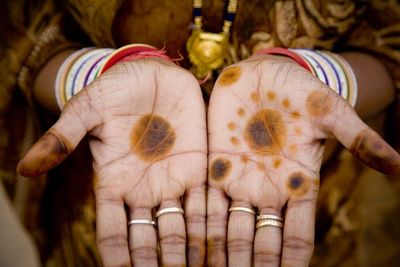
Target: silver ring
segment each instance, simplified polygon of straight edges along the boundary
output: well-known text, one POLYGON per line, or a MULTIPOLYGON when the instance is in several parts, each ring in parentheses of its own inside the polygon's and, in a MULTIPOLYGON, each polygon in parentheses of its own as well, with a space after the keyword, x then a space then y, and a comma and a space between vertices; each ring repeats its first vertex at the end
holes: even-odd
POLYGON ((162 209, 161 209, 157 211, 155 217, 156 215, 156 218, 160 217, 162 215, 170 213, 177 213, 184 214, 184 210, 182 208, 176 207, 170 207, 162 209))
POLYGON ((241 211, 249 213, 255 215, 256 213, 254 209, 245 207, 232 207, 228 210, 229 212, 236 211, 241 211))
POLYGON ((128 226, 130 226, 134 224, 138 224, 149 225, 155 226, 156 224, 154 220, 144 219, 133 219, 129 221, 128 222, 128 226))
POLYGON ((270 226, 274 227, 283 228, 283 223, 280 221, 273 219, 263 219, 259 221, 258 221, 256 225, 256 230, 263 227, 270 226))
POLYGON ((264 215, 258 215, 257 217, 257 221, 262 220, 268 219, 275 220, 283 222, 283 218, 275 215, 266 214, 264 215))

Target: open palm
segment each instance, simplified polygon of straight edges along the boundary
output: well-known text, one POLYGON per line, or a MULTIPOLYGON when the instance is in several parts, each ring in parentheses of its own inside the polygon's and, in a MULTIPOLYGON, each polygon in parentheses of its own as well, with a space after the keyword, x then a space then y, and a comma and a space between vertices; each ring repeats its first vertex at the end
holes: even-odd
POLYGON ((204 106, 199 86, 191 74, 167 61, 155 59, 143 59, 138 61, 118 64, 111 69, 68 102, 58 122, 38 141, 21 162, 19 166, 20 172, 27 176, 35 176, 53 167, 64 159, 88 132, 92 138, 89 143, 94 160, 94 169, 96 177, 95 192, 96 196, 98 245, 105 266, 130 266, 131 262, 136 266, 157 266, 157 238, 160 241, 162 263, 168 265, 184 265, 186 261, 186 238, 189 246, 189 264, 193 266, 202 265, 205 252, 205 193, 207 144, 204 106), (154 226, 134 224, 127 229, 127 221, 131 219, 153 219, 153 208, 179 207, 184 203, 185 215, 170 213, 158 218, 158 238, 154 226), (126 215, 125 205, 129 206, 129 211, 126 215))
POLYGON ((253 57, 228 68, 221 74, 212 93, 208 115, 209 141, 208 241, 209 266, 226 266, 225 244, 227 243, 229 258, 229 266, 251 266, 253 258, 255 266, 307 266, 312 255, 314 234, 315 206, 319 184, 319 174, 323 151, 323 143, 326 138, 335 137, 363 161, 379 170, 394 174, 400 172, 399 155, 359 119, 353 109, 343 99, 301 67, 289 59, 282 57, 261 55, 253 57), (228 217, 228 205, 232 207, 257 208, 259 213, 284 217, 284 231, 277 227, 262 227, 255 232, 255 215, 241 211, 232 211, 228 217))

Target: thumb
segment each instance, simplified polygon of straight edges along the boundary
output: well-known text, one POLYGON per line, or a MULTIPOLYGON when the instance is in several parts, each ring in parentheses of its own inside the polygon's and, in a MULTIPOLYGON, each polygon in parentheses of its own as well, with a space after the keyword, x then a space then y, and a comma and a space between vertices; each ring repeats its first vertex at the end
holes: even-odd
POLYGON ((101 120, 95 111, 89 96, 89 88, 83 90, 69 101, 65 107, 58 120, 34 145, 26 154, 17 166, 17 170, 22 176, 31 177, 36 177, 46 172, 61 163, 76 147, 88 131, 100 124, 101 120))
POLYGON ((315 121, 318 126, 330 134, 335 136, 344 146, 352 152, 352 154, 369 166, 379 171, 389 175, 400 175, 400 155, 373 130, 360 119, 352 107, 341 97, 326 87, 318 91, 314 91, 308 96, 307 101, 308 109, 314 112, 314 117, 319 117, 315 121))

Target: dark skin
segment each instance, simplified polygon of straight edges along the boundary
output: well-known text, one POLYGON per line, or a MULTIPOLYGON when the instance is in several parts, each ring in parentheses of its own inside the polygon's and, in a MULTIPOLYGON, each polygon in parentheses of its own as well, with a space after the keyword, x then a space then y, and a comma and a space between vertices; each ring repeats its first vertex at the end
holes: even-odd
MULTIPOLYGON (((376 169, 396 172, 398 157, 379 137, 368 129, 343 102, 334 97, 332 102, 319 101, 333 95, 328 90, 321 96, 316 89, 325 87, 288 58, 272 56, 262 58, 254 58, 229 68, 222 74, 214 89, 209 112, 209 139, 210 143, 209 180, 208 249, 210 266, 227 265, 226 246, 228 245, 230 266, 250 266, 253 251, 256 265, 267 262, 276 267, 281 261, 282 234, 278 229, 266 227, 259 230, 254 238, 254 216, 239 212, 230 213, 228 230, 227 195, 233 200, 231 205, 255 207, 264 213, 280 214, 280 207, 288 201, 288 213, 284 230, 284 247, 282 263, 298 266, 307 265, 312 252, 313 212, 318 182, 319 166, 323 149, 322 140, 336 136, 349 149, 369 163, 381 158, 376 169), (341 108, 353 116, 341 117, 344 124, 354 123, 352 129, 360 131, 344 135, 339 128, 332 132, 331 113, 341 112, 341 108), (291 84, 300 85, 299 78, 313 86, 305 88, 302 98, 288 90, 291 84), (276 80, 275 86, 259 87, 260 79, 276 80), (284 76, 288 62, 296 75, 284 76), (282 72, 273 72, 267 62, 274 62, 275 68, 282 68, 282 72), (290 217, 297 212, 304 214, 301 219, 290 217), (371 153, 371 147, 380 147, 380 153, 371 153), (226 186, 235 180, 240 186, 226 186), (265 68, 253 67, 263 61, 265 68), (290 259, 293 254, 300 255, 297 259, 290 259), (387 158, 393 159, 391 164, 385 163, 387 158), (278 179, 278 187, 273 186, 278 179), (304 164, 295 165, 296 161, 304 164)), ((150 207, 161 203, 161 207, 181 205, 177 199, 185 192, 175 186, 165 188, 162 195, 156 192, 168 174, 168 168, 157 168, 177 156, 176 170, 186 170, 188 161, 178 159, 177 146, 182 136, 190 136, 185 149, 190 152, 197 144, 200 151, 197 163, 190 166, 199 178, 182 179, 186 181, 201 181, 186 188, 185 209, 186 233, 183 218, 176 216, 161 217, 159 221, 160 233, 163 237, 161 249, 163 265, 181 265, 188 261, 189 266, 203 266, 205 251, 205 210, 204 181, 206 142, 201 136, 206 126, 192 128, 183 135, 177 119, 190 117, 188 125, 194 121, 203 122, 204 108, 196 81, 191 75, 164 61, 149 60, 130 63, 135 70, 129 79, 120 77, 126 73, 126 65, 118 66, 72 99, 64 110, 59 122, 29 152, 19 166, 19 172, 32 176, 46 171, 60 162, 71 152, 86 132, 95 137, 91 145, 98 177, 96 188, 98 215, 98 244, 105 266, 121 266, 133 263, 137 266, 157 265, 155 246, 158 238, 150 226, 143 228, 129 228, 129 241, 126 223, 129 218, 151 218, 150 207), (172 93, 177 84, 194 84, 177 91, 186 93, 179 98, 175 94, 171 101, 157 101, 156 110, 174 106, 177 102, 189 105, 179 116, 165 116, 163 112, 153 112, 152 107, 145 108, 144 103, 154 103, 154 87, 147 88, 143 81, 157 81, 158 86, 170 83, 172 76, 174 86, 157 91, 172 93), (126 170, 130 178, 112 175, 108 179, 100 167, 105 156, 111 160, 108 169, 122 169, 119 161, 114 159, 128 154, 137 160, 137 168, 126 170), (108 116, 129 118, 113 112, 132 106, 139 109, 127 130, 113 123, 108 116), (139 186, 133 191, 129 185, 150 169, 157 169, 153 184, 139 186), (155 198, 141 202, 133 197, 143 193, 155 198), (132 213, 126 215, 120 207, 125 203, 134 208, 132 213), (134 80, 143 76, 143 70, 147 70, 154 79, 134 80), (133 95, 135 100, 127 102, 127 95, 133 95), (189 248, 186 260, 184 241, 189 248), (150 72, 155 66, 163 71, 150 72), (121 148, 130 150, 129 154, 121 152, 121 148), (191 112, 198 112, 196 120, 191 112), (122 81, 132 81, 127 86, 122 81), (100 112, 105 107, 108 112, 100 112), (137 83, 143 86, 130 86, 137 83)), ((366 117, 374 115, 385 107, 392 97, 390 78, 378 61, 368 56, 353 54, 346 59, 353 64, 361 88, 357 108, 366 117), (374 91, 379 85, 382 92, 372 99, 365 96, 374 91), (365 100, 376 101, 375 105, 365 105, 365 100)), ((38 76, 35 92, 38 101, 48 108, 56 111, 53 88, 55 71, 70 52, 66 51, 53 59, 38 76)))
POLYGON ((205 258, 205 205, 206 159, 207 149, 205 112, 201 92, 196 79, 187 71, 166 60, 154 59, 143 59, 138 61, 119 64, 112 68, 68 102, 56 124, 43 135, 27 154, 18 166, 18 171, 25 176, 37 176, 57 165, 71 153, 86 134, 92 136, 89 143, 94 160, 96 208, 97 220, 97 244, 102 257, 104 266, 158 266, 157 241, 161 248, 161 261, 164 266, 185 266, 187 261, 190 266, 202 266, 205 258), (158 236, 152 225, 133 225, 127 228, 127 221, 131 219, 152 219, 152 208, 182 207, 186 214, 172 213, 163 215, 157 220, 158 236), (125 213, 125 205, 129 207, 129 213, 125 213), (149 77, 144 80, 138 77, 149 77))
POLYGON ((210 102, 208 117, 209 149, 209 158, 208 223, 208 260, 210 266, 251 266, 253 260, 254 266, 308 266, 313 250, 315 205, 319 186, 319 172, 323 157, 324 144, 323 140, 334 137, 354 154, 368 165, 382 172, 392 175, 400 175, 400 156, 377 134, 364 123, 360 119, 349 104, 311 74, 289 59, 275 56, 263 55, 253 57, 227 68, 217 80, 210 102), (272 227, 263 227, 255 231, 254 227, 255 219, 253 214, 238 211, 228 214, 229 200, 230 206, 251 207, 258 209, 261 214, 271 214, 284 217, 285 223, 283 229, 272 227), (286 213, 282 214, 282 207, 287 206, 286 213), (228 253, 227 259, 225 247, 228 253))

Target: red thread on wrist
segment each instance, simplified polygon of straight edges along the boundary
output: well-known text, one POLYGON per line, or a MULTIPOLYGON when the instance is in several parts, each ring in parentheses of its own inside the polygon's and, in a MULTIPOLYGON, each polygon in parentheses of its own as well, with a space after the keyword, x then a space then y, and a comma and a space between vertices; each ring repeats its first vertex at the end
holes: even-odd
POLYGON ((131 44, 120 48, 113 52, 101 68, 98 75, 101 75, 114 65, 118 63, 124 62, 128 62, 136 60, 142 58, 149 58, 149 57, 166 59, 167 60, 172 61, 172 59, 166 55, 166 51, 157 49, 155 47, 143 44, 131 44))
POLYGON ((312 69, 310 67, 306 61, 300 56, 296 53, 288 49, 284 48, 276 47, 272 47, 274 48, 269 48, 263 49, 255 53, 255 54, 259 55, 262 54, 279 55, 286 56, 292 59, 298 63, 301 66, 310 72, 313 73, 312 69))

